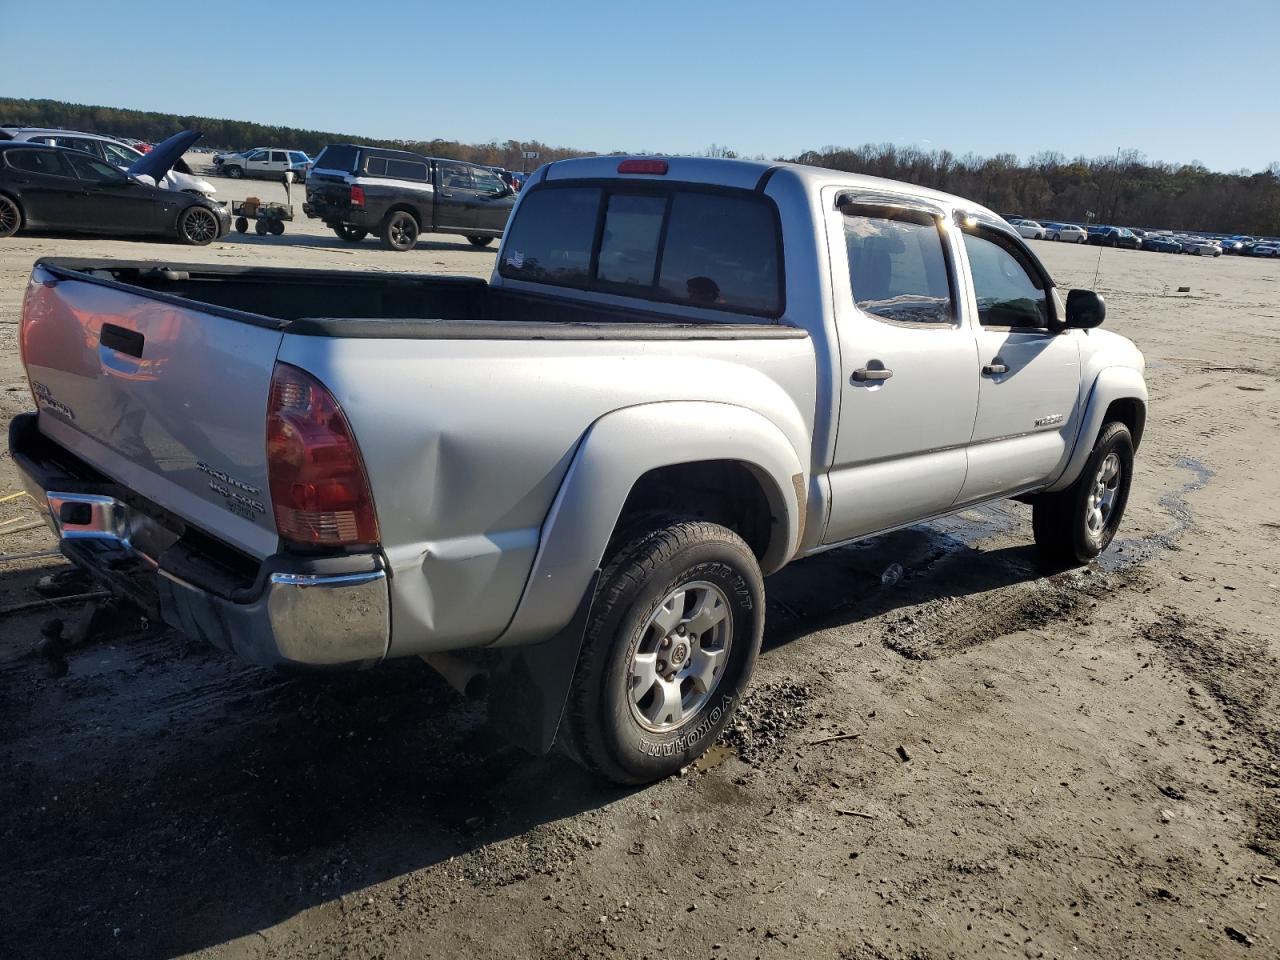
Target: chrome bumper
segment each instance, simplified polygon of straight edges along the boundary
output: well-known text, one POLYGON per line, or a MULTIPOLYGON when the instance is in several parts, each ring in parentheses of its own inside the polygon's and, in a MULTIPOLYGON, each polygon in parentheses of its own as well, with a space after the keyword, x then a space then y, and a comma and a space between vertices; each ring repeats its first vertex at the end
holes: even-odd
POLYGON ((156 600, 152 613, 190 637, 203 639, 259 665, 338 666, 366 666, 385 658, 390 636, 390 604, 386 573, 376 556, 340 559, 368 565, 370 569, 329 573, 300 569, 309 563, 292 557, 272 557, 252 594, 232 599, 216 594, 165 567, 165 554, 177 545, 180 537, 147 515, 108 495, 42 490, 23 472, 29 491, 38 502, 65 555, 108 588, 146 606, 152 591, 156 600), (270 569, 292 564, 296 569, 270 569))

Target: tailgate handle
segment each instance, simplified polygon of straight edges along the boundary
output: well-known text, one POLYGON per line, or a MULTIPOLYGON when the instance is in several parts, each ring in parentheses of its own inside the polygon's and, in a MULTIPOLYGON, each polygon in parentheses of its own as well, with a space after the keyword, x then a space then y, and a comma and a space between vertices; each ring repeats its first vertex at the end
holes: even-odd
POLYGON ((142 358, 145 338, 142 333, 134 331, 109 323, 104 323, 101 330, 100 341, 103 346, 140 359, 142 358))

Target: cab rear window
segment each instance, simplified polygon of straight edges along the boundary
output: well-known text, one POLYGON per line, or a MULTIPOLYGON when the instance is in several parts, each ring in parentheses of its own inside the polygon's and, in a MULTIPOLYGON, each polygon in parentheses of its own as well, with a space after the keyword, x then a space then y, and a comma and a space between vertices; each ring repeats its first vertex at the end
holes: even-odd
POLYGON ((781 243, 776 209, 769 199, 748 191, 704 190, 689 186, 610 184, 603 186, 547 186, 535 188, 523 199, 508 232, 499 269, 503 277, 715 309, 777 317, 782 311, 781 243))

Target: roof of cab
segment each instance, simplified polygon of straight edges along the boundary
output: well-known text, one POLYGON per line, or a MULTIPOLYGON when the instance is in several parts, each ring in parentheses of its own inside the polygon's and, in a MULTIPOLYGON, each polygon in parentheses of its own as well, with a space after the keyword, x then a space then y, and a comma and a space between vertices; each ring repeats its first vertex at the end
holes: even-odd
POLYGON ((578 179, 629 179, 682 181, 748 189, 761 188, 767 174, 792 176, 808 190, 818 190, 827 185, 865 190, 869 193, 889 193, 920 198, 942 206, 1001 218, 981 205, 969 200, 914 184, 837 170, 794 163, 695 157, 637 157, 611 155, 563 160, 547 165, 543 177, 547 181, 578 179), (618 163, 628 159, 665 159, 668 164, 668 174, 618 174, 618 163))

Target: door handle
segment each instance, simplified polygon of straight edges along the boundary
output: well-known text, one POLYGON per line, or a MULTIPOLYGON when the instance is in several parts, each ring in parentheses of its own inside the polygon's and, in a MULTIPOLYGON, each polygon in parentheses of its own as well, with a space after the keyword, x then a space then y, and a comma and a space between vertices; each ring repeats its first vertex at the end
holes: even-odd
POLYGON ((989 376, 995 376, 1004 374, 1008 372, 1008 366, 997 357, 989 364, 982 367, 982 374, 989 376))
POLYGON ((441 191, 439 195, 445 198, 452 198, 453 194, 449 192, 445 192, 441 191))
POLYGON ((892 371, 884 368, 874 369, 869 369, 864 367, 854 370, 850 378, 851 382, 857 383, 872 382, 882 382, 887 380, 893 376, 892 371))

